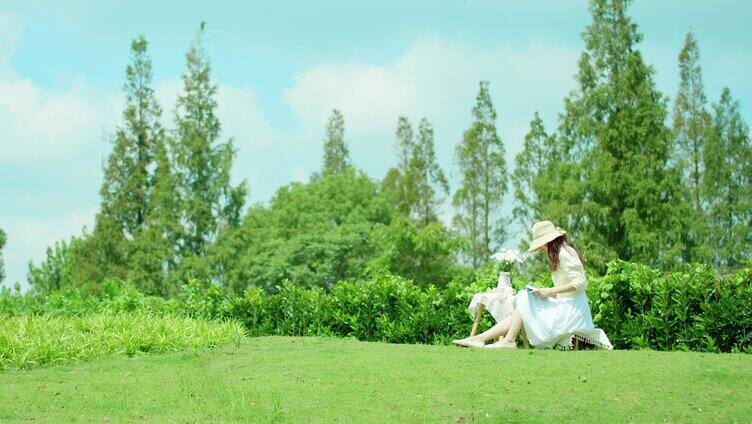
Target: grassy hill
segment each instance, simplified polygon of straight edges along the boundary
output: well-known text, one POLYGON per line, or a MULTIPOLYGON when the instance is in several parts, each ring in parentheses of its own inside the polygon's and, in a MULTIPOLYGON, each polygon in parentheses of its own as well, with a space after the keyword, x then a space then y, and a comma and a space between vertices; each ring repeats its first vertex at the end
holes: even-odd
POLYGON ((121 356, 75 365, 65 365, 28 371, 8 371, 0 373, 0 422, 344 422, 527 422, 752 422, 752 355, 638 351, 587 351, 569 352, 530 350, 502 351, 462 349, 457 347, 371 343, 337 339, 269 337, 245 340, 240 346, 206 351, 193 351, 128 358, 121 356))

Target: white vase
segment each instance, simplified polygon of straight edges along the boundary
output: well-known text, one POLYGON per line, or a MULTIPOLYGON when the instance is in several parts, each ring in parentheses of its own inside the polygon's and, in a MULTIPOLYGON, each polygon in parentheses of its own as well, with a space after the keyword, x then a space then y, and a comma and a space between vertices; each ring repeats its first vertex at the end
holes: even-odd
POLYGON ((497 289, 501 289, 505 287, 510 287, 511 289, 511 283, 510 272, 500 272, 498 279, 497 288, 497 289))

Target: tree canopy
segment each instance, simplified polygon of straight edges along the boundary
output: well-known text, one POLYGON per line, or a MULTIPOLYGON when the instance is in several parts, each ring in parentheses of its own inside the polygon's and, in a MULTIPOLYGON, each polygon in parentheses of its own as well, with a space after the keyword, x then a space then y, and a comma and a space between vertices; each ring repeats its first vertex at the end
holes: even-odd
MULTIPOLYGON (((163 127, 162 110, 152 87, 152 64, 146 38, 138 35, 130 44, 130 61, 125 71, 123 120, 111 136, 112 146, 104 166, 99 209, 92 229, 49 247, 44 261, 29 264, 29 283, 42 294, 73 284, 96 289, 106 278, 128 280, 148 293, 170 296, 188 279, 222 285, 240 292, 251 286, 273 291, 283 283, 327 289, 340 280, 359 281, 375 273, 390 272, 423 285, 444 285, 461 271, 486 265, 492 252, 510 241, 513 221, 525 231, 537 220, 547 219, 568 230, 594 273, 603 271, 607 261, 617 258, 672 270, 694 262, 709 262, 720 272, 742 266, 752 255, 752 142, 738 102, 727 87, 709 108, 703 85, 698 39, 688 31, 678 56, 679 86, 670 111, 668 98, 655 87, 655 71, 639 51, 643 36, 628 12, 629 0, 590 0, 591 20, 583 33, 584 48, 578 60, 574 89, 565 97, 557 122, 547 124, 536 111, 510 169, 489 81, 478 81, 478 90, 463 135, 455 141, 454 170, 442 169, 437 153, 434 123, 423 117, 414 126, 409 117, 398 113, 394 138, 395 162, 383 178, 373 178, 357 167, 349 155, 362 141, 346 139, 344 114, 335 107, 324 126, 320 169, 305 182, 293 182, 279 188, 269 202, 246 207, 247 183, 231 181, 236 148, 233 139, 223 136, 217 110, 217 84, 212 80, 210 59, 203 44, 207 25, 202 23, 186 55, 186 68, 170 127, 163 127)), ((7 239, 0 230, 0 254, 7 239)), ((525 232, 519 241, 522 248, 529 242, 525 232)), ((0 281, 5 274, 0 260, 0 281)))

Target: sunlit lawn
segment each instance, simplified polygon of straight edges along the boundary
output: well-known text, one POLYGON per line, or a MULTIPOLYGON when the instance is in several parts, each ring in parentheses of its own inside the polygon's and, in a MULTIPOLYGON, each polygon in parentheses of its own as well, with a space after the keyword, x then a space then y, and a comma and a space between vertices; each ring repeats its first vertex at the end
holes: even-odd
POLYGON ((528 350, 509 351, 475 350, 444 346, 398 345, 335 339, 271 337, 245 340, 240 347, 129 357, 119 356, 76 365, 63 365, 29 371, 7 371, 0 373, 0 421, 5 422, 392 422, 598 422, 752 422, 752 355, 638 351, 581 351, 571 352, 528 350))

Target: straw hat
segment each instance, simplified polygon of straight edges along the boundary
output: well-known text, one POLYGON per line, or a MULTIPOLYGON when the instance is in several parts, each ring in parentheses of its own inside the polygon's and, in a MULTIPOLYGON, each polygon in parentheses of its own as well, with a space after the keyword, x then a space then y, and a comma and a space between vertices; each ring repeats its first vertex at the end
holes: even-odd
POLYGON ((551 241, 567 233, 566 231, 556 226, 550 221, 538 221, 532 225, 532 233, 533 239, 527 252, 533 252, 542 248, 551 241))

